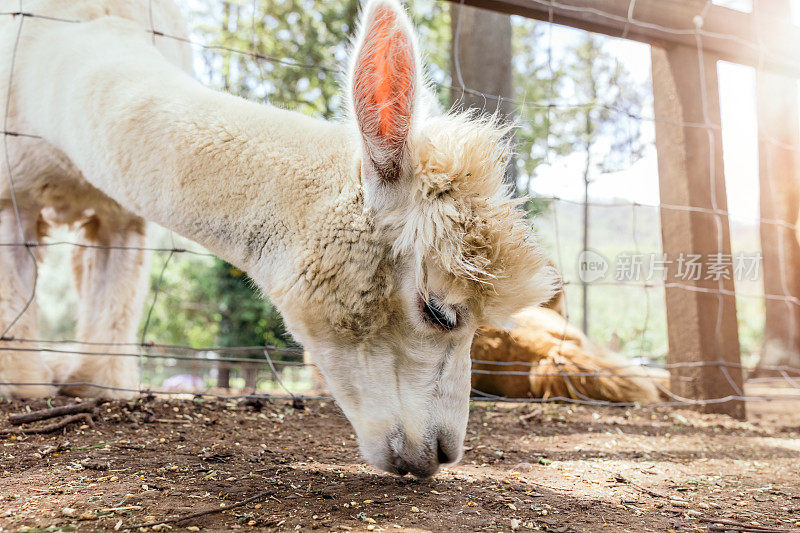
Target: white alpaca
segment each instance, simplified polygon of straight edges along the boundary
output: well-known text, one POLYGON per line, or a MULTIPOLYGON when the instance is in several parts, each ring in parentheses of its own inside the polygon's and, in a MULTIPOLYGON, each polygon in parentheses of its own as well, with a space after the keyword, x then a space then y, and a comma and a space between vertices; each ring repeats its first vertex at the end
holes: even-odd
MULTIPOLYGON (((0 80, 9 79, 10 58, 21 23, 6 129, 42 138, 8 137, 9 159, 22 220, 20 229, 11 208, 9 176, 0 169, 0 241, 37 240, 48 223, 78 224, 86 243, 135 246, 144 245, 144 218, 191 238, 247 272, 279 308, 292 334, 312 353, 338 402, 356 429, 364 457, 383 470, 426 476, 460 457, 467 419, 470 375, 469 346, 478 324, 502 324, 514 310, 549 299, 554 280, 522 215, 501 184, 507 148, 503 130, 491 122, 460 115, 426 116, 421 102, 425 93, 414 35, 402 8, 393 0, 373 0, 364 9, 350 69, 351 121, 332 123, 211 91, 188 76, 189 54, 176 40, 152 38, 148 0, 27 0, 25 12, 83 21, 77 24, 8 15, 0 18, 0 80)), ((81 301, 78 311, 80 341, 134 342, 144 293, 146 254, 131 249, 77 248, 74 263, 81 301)), ((0 328, 6 329, 32 291, 32 263, 23 247, 0 247, 0 328)), ((127 358, 85 356, 69 378, 69 383, 86 382, 134 390, 138 379, 135 363, 127 358)), ((36 349, 35 342, 3 342, 0 348, 0 382, 47 383, 52 371, 34 351, 8 351, 8 347, 36 349)), ((177 10, 168 0, 152 1, 152 19, 155 29, 171 35, 186 35, 177 10)), ((32 307, 7 334, 17 339, 36 339, 35 312, 32 307)), ((54 393, 49 386, 0 386, 0 393, 27 396, 54 393)), ((115 391, 71 385, 68 392, 115 397, 115 391)), ((17 10, 17 0, 0 0, 0 12, 17 10)))

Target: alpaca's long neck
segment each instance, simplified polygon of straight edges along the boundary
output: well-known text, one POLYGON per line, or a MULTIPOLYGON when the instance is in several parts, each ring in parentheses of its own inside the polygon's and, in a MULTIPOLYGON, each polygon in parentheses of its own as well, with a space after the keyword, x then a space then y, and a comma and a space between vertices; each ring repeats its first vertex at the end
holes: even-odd
POLYGON ((129 210, 195 240, 230 261, 247 269, 255 268, 266 252, 279 253, 291 244, 292 234, 318 205, 326 205, 354 180, 352 143, 347 127, 316 120, 299 114, 251 103, 206 89, 163 58, 150 44, 148 35, 125 22, 96 21, 88 24, 62 25, 26 41, 22 61, 49 69, 47 83, 31 69, 20 69, 14 83, 18 111, 38 134, 65 153, 81 170, 87 180, 129 210))

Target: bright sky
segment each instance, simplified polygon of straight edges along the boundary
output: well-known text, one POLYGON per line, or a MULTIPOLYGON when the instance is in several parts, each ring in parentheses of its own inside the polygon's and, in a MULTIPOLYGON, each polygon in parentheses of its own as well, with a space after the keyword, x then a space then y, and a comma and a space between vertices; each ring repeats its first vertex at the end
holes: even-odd
MULTIPOLYGON (((718 68, 723 135, 723 150, 729 211, 740 222, 756 222, 759 211, 757 132, 755 94, 755 72, 753 68, 719 61, 718 68)), ((590 198, 597 201, 621 199, 647 204, 658 204, 657 160, 654 147, 650 143, 643 158, 622 172, 599 176, 590 187, 590 198)), ((557 159, 552 166, 541 166, 532 185, 537 195, 552 195, 579 201, 583 198, 582 168, 584 158, 580 153, 557 159)), ((621 60, 636 80, 650 86, 650 46, 630 41, 607 39, 607 49, 621 60)), ((552 37, 554 50, 572 43, 580 33, 575 30, 554 26, 552 37)), ((721 0, 714 3, 746 11, 752 8, 751 0, 721 0)), ((642 123, 643 136, 651 143, 654 137, 652 121, 642 123)), ((642 115, 652 117, 652 105, 649 101, 642 115)), ((800 9, 794 9, 793 20, 798 18, 800 9)), ((800 0, 793 0, 793 8, 800 6, 800 0)))

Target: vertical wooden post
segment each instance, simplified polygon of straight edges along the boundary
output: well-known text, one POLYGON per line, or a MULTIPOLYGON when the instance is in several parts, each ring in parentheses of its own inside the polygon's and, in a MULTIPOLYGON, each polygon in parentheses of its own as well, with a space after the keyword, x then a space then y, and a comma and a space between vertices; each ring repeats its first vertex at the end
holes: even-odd
POLYGON ((242 363, 242 371, 245 383, 245 390, 249 391, 256 392, 258 382, 259 364, 258 360, 251 363, 242 363))
MULTIPOLYGON (((795 224, 798 214, 798 185, 800 181, 800 130, 798 126, 798 105, 796 80, 766 71, 757 71, 757 104, 761 218, 795 224)), ((763 260, 763 277, 765 294, 800 297, 800 247, 795 232, 788 227, 762 222, 760 229, 763 260)), ((758 375, 775 374, 766 367, 774 365, 785 365, 800 367, 800 310, 794 302, 766 299, 765 304, 766 315, 764 341, 758 375)), ((781 17, 790 18, 790 0, 771 0, 767 2, 758 2, 756 16, 764 20, 763 32, 769 31, 768 20, 781 17)))
POLYGON ((511 20, 509 15, 458 4, 450 4, 450 9, 452 40, 451 55, 451 74, 452 80, 451 103, 491 113, 498 109, 503 116, 513 116, 515 105, 506 99, 499 103, 496 99, 488 100, 481 93, 512 98, 512 31, 511 20))
POLYGON ((230 362, 226 362, 223 360, 217 361, 217 387, 226 389, 230 388, 231 366, 230 362))
MULTIPOLYGON (((513 97, 512 74, 512 29, 510 15, 453 3, 450 8, 452 44, 451 49, 451 75, 453 88, 450 95, 451 105, 459 105, 465 108, 474 108, 483 113, 493 113, 497 110, 501 116, 513 120, 516 106, 509 100, 513 97), (484 94, 503 97, 503 100, 486 98, 484 94)), ((505 179, 508 184, 515 185, 517 173, 514 158, 507 168, 505 179)))
MULTIPOLYGON (((728 216, 662 207, 661 214, 663 249, 672 264, 668 264, 666 297, 669 345, 668 363, 688 364, 671 368, 671 390, 678 395, 698 400, 710 400, 741 394, 743 381, 741 367, 724 365, 741 363, 732 269, 728 272, 731 279, 707 279, 709 261, 716 253, 731 254, 728 216), (686 268, 681 272, 679 260, 699 253, 703 267, 700 279, 685 275, 686 268), (720 288, 731 293, 726 295, 718 292, 720 288)), ((656 138, 661 202, 668 205, 727 210, 723 164, 716 59, 708 55, 702 56, 695 47, 675 45, 666 49, 652 48, 652 65, 656 138), (707 121, 714 126, 702 126, 707 121)), ((737 418, 745 418, 745 405, 740 400, 699 406, 702 411, 728 414, 737 418)))

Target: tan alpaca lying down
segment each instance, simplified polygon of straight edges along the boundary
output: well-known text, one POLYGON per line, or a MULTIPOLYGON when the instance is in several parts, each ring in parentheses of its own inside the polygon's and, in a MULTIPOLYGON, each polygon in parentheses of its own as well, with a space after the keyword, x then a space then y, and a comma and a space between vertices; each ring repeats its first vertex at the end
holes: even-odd
POLYGON ((473 341, 471 353, 473 361, 472 387, 479 391, 509 398, 548 398, 557 397, 604 400, 616 402, 639 402, 645 404, 659 401, 660 393, 654 382, 666 387, 669 375, 664 371, 632 364, 620 355, 610 352, 593 343, 578 329, 570 324, 557 312, 544 308, 528 308, 514 316, 516 325, 509 331, 486 327, 480 328, 473 341), (489 364, 476 361, 507 362, 520 362, 523 364, 489 364), (488 374, 484 371, 499 372, 524 372, 524 374, 488 374), (590 375, 597 371, 600 377, 590 375))

